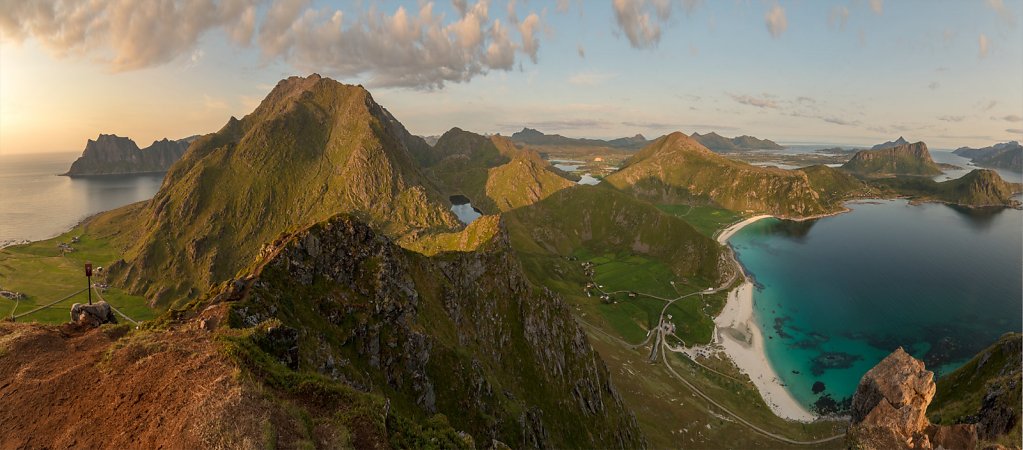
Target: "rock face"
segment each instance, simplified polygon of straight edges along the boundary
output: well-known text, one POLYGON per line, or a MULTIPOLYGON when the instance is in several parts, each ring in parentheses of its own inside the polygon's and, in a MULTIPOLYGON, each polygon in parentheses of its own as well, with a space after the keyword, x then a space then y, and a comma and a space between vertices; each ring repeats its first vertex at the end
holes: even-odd
POLYGON ((917 142, 912 144, 895 142, 881 145, 894 144, 875 149, 859 151, 846 163, 841 168, 860 175, 878 176, 909 175, 932 176, 942 174, 941 170, 932 159, 925 143, 917 142))
POLYGON ((359 391, 378 392, 391 400, 394 408, 413 417, 442 413, 456 429, 470 433, 476 443, 497 440, 523 448, 633 448, 645 445, 634 417, 623 405, 606 368, 558 296, 528 283, 509 245, 507 233, 499 226, 490 240, 472 252, 453 252, 431 257, 405 250, 351 216, 341 215, 265 246, 251 275, 225 285, 224 291, 213 296, 211 303, 230 302, 230 325, 235 328, 264 330, 255 338, 257 345, 290 369, 338 380, 359 391))
POLYGON ((860 449, 895 449, 974 448, 977 444, 977 428, 972 425, 935 426, 930 423, 926 416, 927 407, 935 395, 936 387, 932 372, 926 370, 923 363, 909 355, 900 347, 864 375, 852 399, 852 421, 847 435, 850 447, 860 449))
POLYGON ((167 139, 156 141, 149 147, 140 149, 132 139, 114 135, 100 134, 96 140, 89 140, 83 153, 64 175, 71 176, 111 175, 167 172, 173 164, 179 160, 195 137, 172 141, 167 139))
POLYGON ((895 140, 886 142, 872 146, 870 150, 878 150, 895 147, 908 144, 910 143, 901 136, 895 140))

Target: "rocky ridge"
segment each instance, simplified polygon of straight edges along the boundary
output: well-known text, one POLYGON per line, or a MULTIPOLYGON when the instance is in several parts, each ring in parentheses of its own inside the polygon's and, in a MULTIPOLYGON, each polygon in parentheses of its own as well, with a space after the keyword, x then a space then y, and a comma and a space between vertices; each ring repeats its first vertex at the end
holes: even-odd
POLYGON ((166 139, 155 141, 148 147, 140 149, 134 141, 129 138, 110 134, 100 134, 96 140, 89 139, 82 154, 63 175, 70 176, 115 175, 142 173, 155 173, 168 171, 184 154, 191 142, 195 140, 195 136, 178 140, 170 140, 166 139))

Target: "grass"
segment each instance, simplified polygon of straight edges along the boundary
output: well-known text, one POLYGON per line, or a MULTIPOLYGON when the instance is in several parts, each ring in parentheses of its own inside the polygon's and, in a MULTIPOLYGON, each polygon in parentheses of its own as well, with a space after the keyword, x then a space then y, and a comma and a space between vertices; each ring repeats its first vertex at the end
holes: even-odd
MULTIPOLYGON (((51 239, 0 249, 0 285, 5 289, 23 293, 27 297, 16 302, 0 298, 0 316, 5 317, 23 313, 83 289, 88 285, 83 271, 85 262, 92 262, 95 268, 106 267, 121 258, 120 250, 107 239, 89 233, 84 226, 80 225, 65 233, 51 239), (73 236, 80 236, 80 241, 71 245, 75 251, 62 256, 57 247, 58 243, 71 241, 73 236)), ((122 289, 110 288, 101 296, 125 314, 138 321, 153 319, 158 312, 148 307, 144 298, 127 294, 122 289)), ((88 299, 86 291, 57 304, 19 319, 27 322, 60 323, 69 321, 69 308, 74 302, 85 303, 88 299)), ((94 270, 93 283, 105 282, 105 274, 94 270)), ((93 302, 98 301, 99 297, 93 294, 93 302)))
POLYGON ((673 205, 661 204, 656 207, 666 213, 680 218, 685 221, 702 234, 709 237, 713 237, 716 232, 730 224, 734 223, 747 216, 739 212, 726 209, 708 206, 673 205))

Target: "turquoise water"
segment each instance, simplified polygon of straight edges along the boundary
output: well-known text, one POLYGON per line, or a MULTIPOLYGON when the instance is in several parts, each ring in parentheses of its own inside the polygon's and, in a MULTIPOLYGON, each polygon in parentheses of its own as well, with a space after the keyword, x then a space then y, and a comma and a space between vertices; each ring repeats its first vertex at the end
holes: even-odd
POLYGON ((900 345, 940 374, 956 368, 1007 331, 1023 331, 1023 211, 1006 209, 970 211, 937 204, 909 205, 903 200, 848 204, 853 212, 814 221, 798 222, 764 219, 743 229, 729 241, 758 286, 754 293, 755 317, 764 332, 768 359, 787 387, 799 401, 810 407, 825 397, 819 406, 851 396, 862 374, 900 345), (825 391, 815 395, 812 385, 821 381, 825 391))

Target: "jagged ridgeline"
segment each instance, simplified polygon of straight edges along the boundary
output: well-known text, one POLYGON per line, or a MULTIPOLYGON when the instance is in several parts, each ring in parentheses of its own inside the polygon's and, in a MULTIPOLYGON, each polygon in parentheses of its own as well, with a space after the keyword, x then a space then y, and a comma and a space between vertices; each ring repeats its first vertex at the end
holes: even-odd
POLYGON ((489 227, 494 233, 473 252, 449 252, 430 257, 404 249, 351 216, 341 215, 266 245, 254 265, 235 281, 224 283, 208 297, 172 314, 181 319, 209 320, 215 316, 244 332, 231 340, 234 355, 275 389, 296 389, 287 383, 275 386, 275 379, 295 378, 291 373, 312 374, 388 399, 387 433, 395 447, 419 447, 415 424, 434 423, 433 414, 443 414, 455 430, 469 433, 479 447, 488 447, 494 438, 515 448, 637 448, 645 445, 634 416, 623 405, 602 362, 558 296, 527 282, 502 226, 489 227), (264 360, 267 353, 275 362, 264 360))
POLYGON ((841 206, 834 196, 820 194, 805 172, 753 166, 717 155, 681 132, 675 132, 656 140, 625 162, 622 169, 604 179, 615 187, 657 204, 704 204, 739 211, 749 211, 767 213, 784 217, 803 217, 829 213, 841 210, 841 206))
POLYGON ((413 136, 362 87, 343 84, 315 75, 306 78, 294 77, 281 81, 253 112, 240 120, 232 118, 220 131, 199 138, 169 172, 160 191, 142 208, 136 239, 125 254, 126 263, 112 267, 121 283, 159 305, 195 296, 210 284, 229 278, 254 257, 260 246, 284 232, 296 230, 343 212, 351 212, 386 233, 399 239, 430 230, 452 230, 460 225, 448 208, 448 203, 418 167, 410 154, 429 146, 420 138, 413 136))
POLYGON ((900 137, 898 141, 885 143, 868 150, 859 151, 848 162, 843 165, 842 169, 858 174, 871 176, 912 175, 929 176, 940 175, 942 171, 931 157, 926 144, 922 142, 910 143, 906 142, 900 137))

